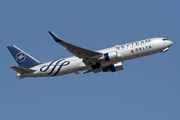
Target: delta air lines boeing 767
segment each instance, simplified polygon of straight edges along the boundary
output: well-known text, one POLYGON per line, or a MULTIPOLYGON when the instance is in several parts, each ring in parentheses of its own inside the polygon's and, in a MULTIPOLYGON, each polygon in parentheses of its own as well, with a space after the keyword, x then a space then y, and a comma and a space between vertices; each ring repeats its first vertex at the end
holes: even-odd
POLYGON ((19 66, 12 66, 11 68, 17 72, 18 72, 17 76, 20 80, 26 77, 44 77, 59 76, 72 73, 81 74, 85 74, 91 72, 97 73, 102 71, 105 72, 114 72, 118 71, 123 70, 123 63, 124 61, 149 55, 161 52, 165 52, 169 50, 169 48, 173 43, 173 42, 165 38, 151 38, 135 42, 123 44, 124 45, 117 45, 113 47, 96 51, 89 50, 66 42, 57 37, 53 32, 49 31, 48 30, 49 33, 55 41, 64 47, 70 52, 75 55, 75 56, 57 60, 45 63, 42 63, 37 60, 14 45, 10 46, 7 47, 10 52, 19 66))

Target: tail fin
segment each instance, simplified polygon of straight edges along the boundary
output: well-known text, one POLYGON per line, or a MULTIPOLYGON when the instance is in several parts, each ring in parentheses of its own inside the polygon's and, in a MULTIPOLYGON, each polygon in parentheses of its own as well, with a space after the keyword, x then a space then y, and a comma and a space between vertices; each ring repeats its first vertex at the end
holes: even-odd
POLYGON ((42 64, 40 62, 31 56, 20 49, 14 45, 10 46, 7 47, 10 52, 20 67, 30 68, 39 64, 42 64))

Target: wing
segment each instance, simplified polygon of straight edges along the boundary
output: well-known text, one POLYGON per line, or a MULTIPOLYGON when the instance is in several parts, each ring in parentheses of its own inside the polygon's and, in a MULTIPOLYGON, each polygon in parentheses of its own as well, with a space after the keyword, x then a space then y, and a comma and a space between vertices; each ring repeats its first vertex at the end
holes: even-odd
POLYGON ((93 51, 83 48, 77 46, 66 42, 57 37, 53 32, 49 31, 48 31, 49 33, 56 42, 63 46, 70 52, 76 56, 83 59, 83 61, 89 60, 93 60, 94 58, 94 60, 102 56, 102 53, 97 52, 93 51))

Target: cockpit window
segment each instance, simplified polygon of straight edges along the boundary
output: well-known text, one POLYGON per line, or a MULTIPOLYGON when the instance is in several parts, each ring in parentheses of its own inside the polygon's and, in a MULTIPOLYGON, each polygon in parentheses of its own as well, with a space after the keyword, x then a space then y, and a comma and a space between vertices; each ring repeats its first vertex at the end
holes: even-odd
POLYGON ((169 40, 167 39, 163 39, 163 41, 169 40))

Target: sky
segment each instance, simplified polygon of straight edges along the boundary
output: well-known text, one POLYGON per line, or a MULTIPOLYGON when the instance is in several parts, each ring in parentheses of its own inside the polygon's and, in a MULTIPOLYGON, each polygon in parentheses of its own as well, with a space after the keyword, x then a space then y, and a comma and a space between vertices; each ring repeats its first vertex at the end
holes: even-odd
POLYGON ((166 120, 178 120, 180 117, 180 78, 179 63, 180 57, 178 53, 180 42, 180 13, 179 0, 148 0, 150 1, 141 0, 77 0, 1 0, 0 9, 0 61, 1 65, 0 94, 0 120, 7 120, 73 120, 129 120, 155 120, 159 119, 166 120), (48 33, 47 31, 52 31, 58 36, 65 41, 91 50, 98 50, 123 44, 137 41, 154 37, 164 37, 173 41, 174 43, 166 53, 160 53, 123 62, 124 70, 113 73, 91 73, 83 75, 70 74, 56 77, 28 78, 20 80, 16 77, 16 72, 9 67, 17 64, 6 47, 10 45, 15 45, 29 54, 41 62, 47 62, 58 59, 74 56, 63 47, 55 42, 48 33))

